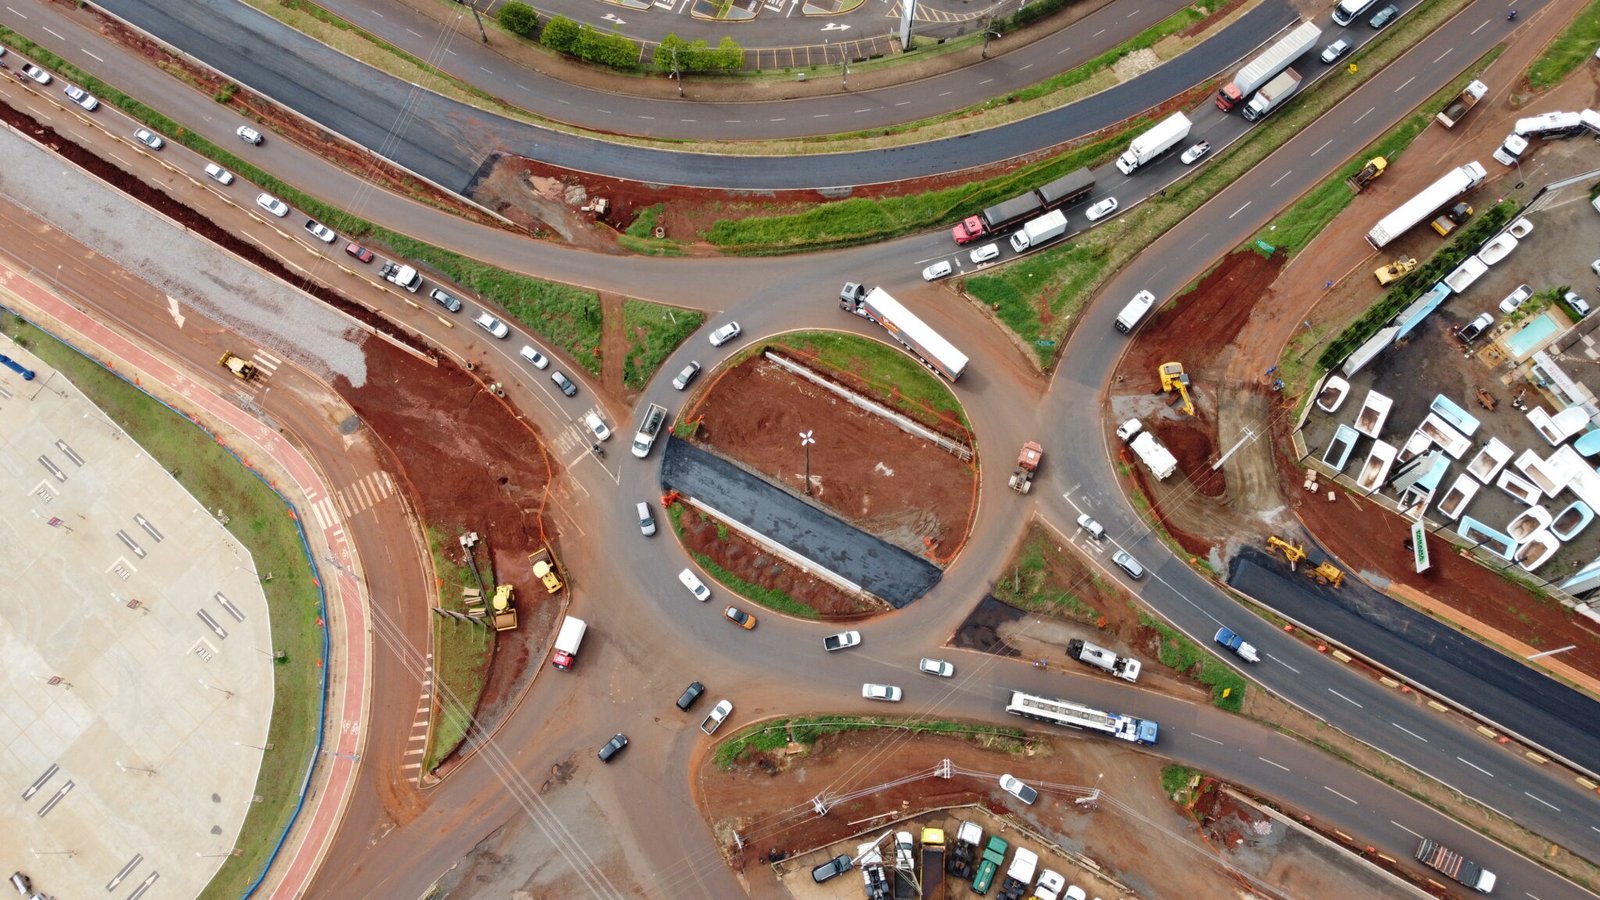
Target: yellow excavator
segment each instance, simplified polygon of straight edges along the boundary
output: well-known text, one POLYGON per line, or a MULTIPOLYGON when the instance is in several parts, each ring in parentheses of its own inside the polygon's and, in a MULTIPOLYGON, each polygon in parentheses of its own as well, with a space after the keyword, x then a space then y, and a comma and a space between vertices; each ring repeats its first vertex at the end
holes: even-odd
MULTIPOLYGON (((1269 551, 1276 550, 1281 552, 1293 572, 1298 563, 1307 560, 1307 553, 1302 545, 1293 544, 1275 536, 1269 536, 1267 541, 1269 551)), ((1307 570, 1306 575, 1322 584, 1337 587, 1341 586, 1344 575, 1343 571, 1327 562, 1323 562, 1307 570)))
POLYGON ((1195 409, 1188 391, 1189 379, 1185 373, 1182 363, 1174 361, 1162 364, 1159 369, 1160 378, 1163 392, 1169 393, 1176 390, 1179 395, 1183 412, 1190 416, 1195 415, 1195 409))

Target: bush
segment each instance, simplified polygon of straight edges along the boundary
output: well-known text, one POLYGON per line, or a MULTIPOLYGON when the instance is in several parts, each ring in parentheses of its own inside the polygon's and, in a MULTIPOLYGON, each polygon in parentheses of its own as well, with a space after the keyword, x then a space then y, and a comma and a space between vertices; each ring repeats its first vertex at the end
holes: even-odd
POLYGON ((563 53, 574 54, 578 36, 579 28, 577 23, 563 16, 557 15, 549 19, 540 36, 540 43, 550 49, 563 53))
POLYGON ((541 33, 540 42, 546 47, 575 57, 581 60, 620 69, 637 69, 640 59, 640 48, 634 41, 617 34, 602 34, 586 24, 581 25, 561 16, 552 16, 541 33))
POLYGON ((501 26, 513 34, 527 38, 533 38, 537 35, 539 26, 537 13, 534 8, 518 0, 511 0, 496 10, 496 19, 501 26))
POLYGON ((739 71, 743 65, 743 49, 730 36, 725 36, 714 50, 704 39, 686 41, 675 34, 668 34, 654 52, 653 61, 655 68, 661 72, 672 72, 675 62, 680 73, 727 73, 739 71))

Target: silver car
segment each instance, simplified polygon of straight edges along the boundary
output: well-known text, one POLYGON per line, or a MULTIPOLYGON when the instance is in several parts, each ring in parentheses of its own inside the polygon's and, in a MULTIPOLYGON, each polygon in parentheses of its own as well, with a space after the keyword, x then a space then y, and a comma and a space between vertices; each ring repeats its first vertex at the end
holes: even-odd
POLYGON ((712 331, 709 337, 711 345, 718 348, 737 337, 741 334, 741 328, 737 322, 730 322, 712 331))
POLYGON ((1113 563, 1123 570, 1131 577, 1136 580, 1141 579, 1144 575, 1144 570, 1141 564, 1132 556, 1125 551, 1118 550, 1112 557, 1113 563))

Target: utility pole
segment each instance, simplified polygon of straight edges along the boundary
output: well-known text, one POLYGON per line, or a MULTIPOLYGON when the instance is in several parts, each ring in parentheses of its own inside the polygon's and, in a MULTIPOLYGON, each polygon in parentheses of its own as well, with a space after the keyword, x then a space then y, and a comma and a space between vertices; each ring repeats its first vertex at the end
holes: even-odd
POLYGON ((479 12, 474 4, 468 4, 477 25, 479 29, 482 42, 486 45, 489 43, 485 29, 479 12))

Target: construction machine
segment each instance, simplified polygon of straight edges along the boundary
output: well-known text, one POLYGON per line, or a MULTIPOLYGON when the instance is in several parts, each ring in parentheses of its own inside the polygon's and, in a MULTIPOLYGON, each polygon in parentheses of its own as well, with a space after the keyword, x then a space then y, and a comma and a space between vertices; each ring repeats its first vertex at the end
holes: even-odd
POLYGON ((219 360, 219 365, 230 370, 236 377, 242 380, 252 380, 259 374, 255 365, 249 361, 237 356, 230 351, 225 351, 219 360))
MULTIPOLYGON (((1293 544, 1276 536, 1269 536, 1267 541, 1269 551, 1275 550, 1281 552, 1290 566, 1291 571, 1295 571, 1297 564, 1307 559, 1307 553, 1302 545, 1293 544)), ((1343 571, 1326 561, 1306 570, 1305 574, 1322 584, 1340 588, 1344 575, 1343 571)))
POLYGON ((533 574, 541 580, 549 594, 554 594, 560 591, 563 585, 558 574, 555 561, 551 552, 547 547, 543 547, 529 556, 533 574))
POLYGON ((1410 273, 1416 267, 1417 261, 1413 258, 1406 255, 1401 257, 1374 270, 1374 274, 1380 285, 1387 285, 1410 273))
POLYGON ((1346 181, 1353 190, 1360 191, 1383 174, 1387 167, 1387 160, 1380 156, 1369 160, 1362 169, 1346 181))
POLYGON ((503 584, 497 587, 491 601, 492 622, 496 631, 514 630, 517 626, 517 615, 513 600, 513 585, 503 584))
POLYGON ((1316 579, 1319 584, 1330 585, 1334 587, 1341 587, 1344 576, 1344 572, 1326 561, 1306 571, 1307 576, 1316 579))
POLYGON ((1175 389, 1179 396, 1182 410, 1186 415, 1193 416, 1195 411, 1188 389, 1189 379, 1185 372, 1182 363, 1173 361, 1162 364, 1159 369, 1162 391, 1166 393, 1172 393, 1175 389))

